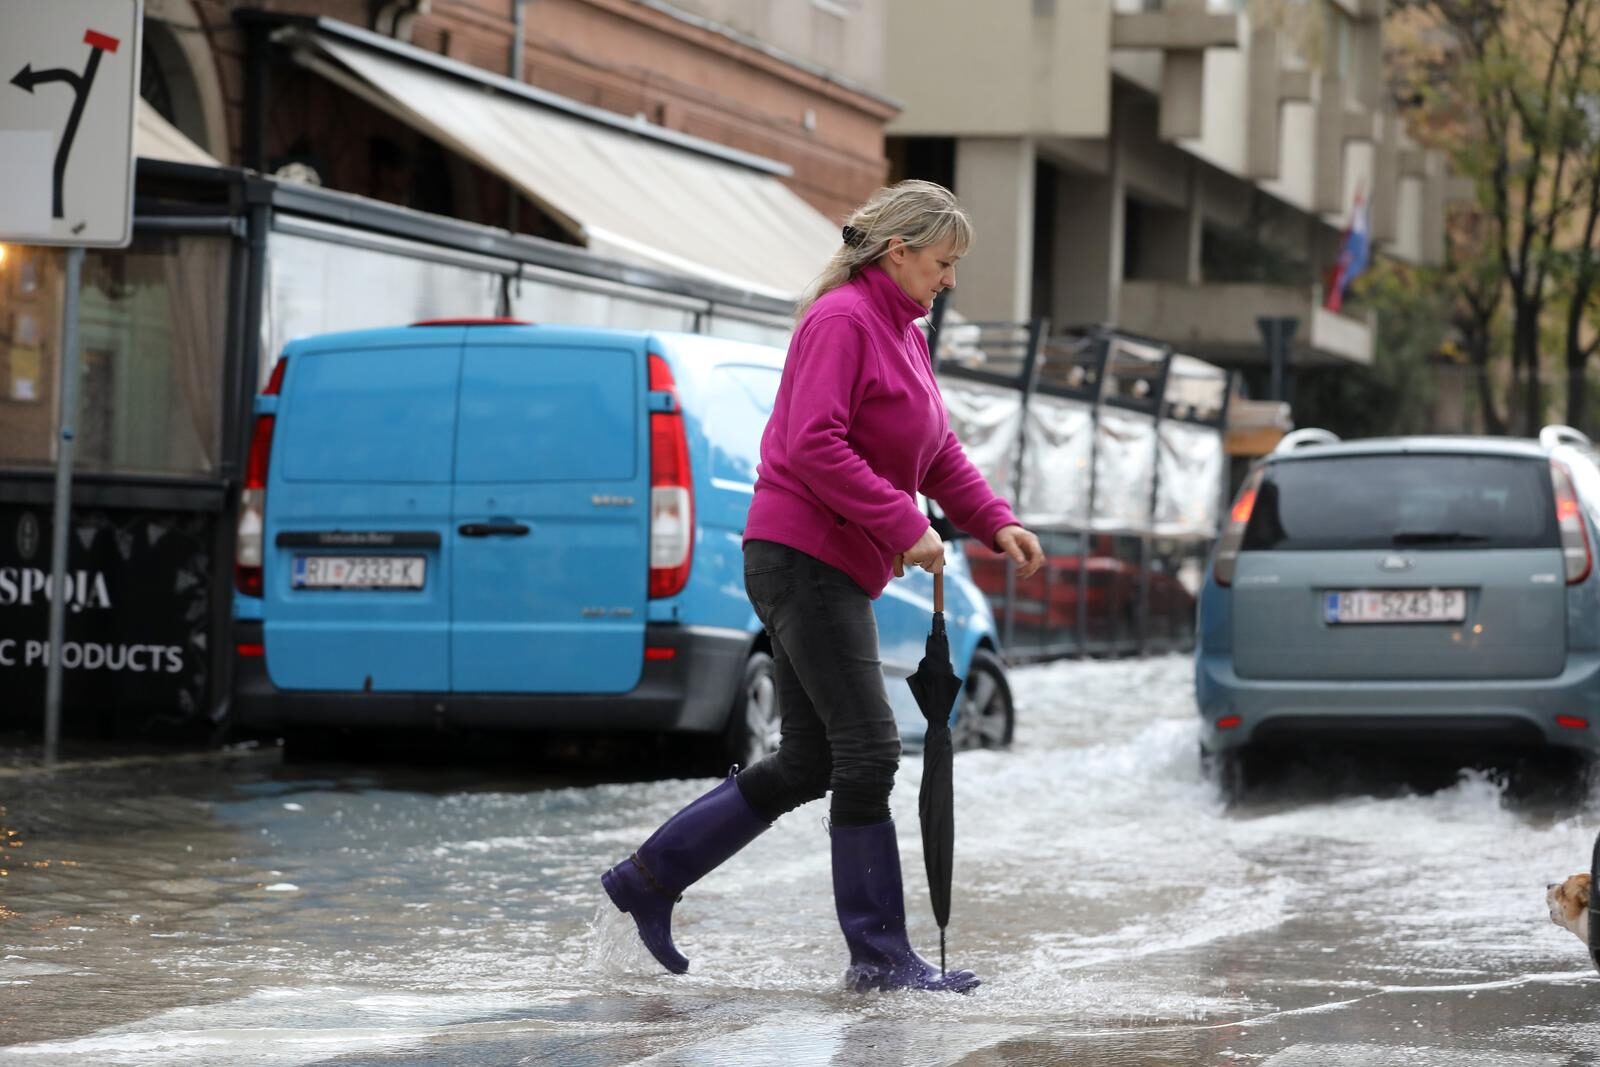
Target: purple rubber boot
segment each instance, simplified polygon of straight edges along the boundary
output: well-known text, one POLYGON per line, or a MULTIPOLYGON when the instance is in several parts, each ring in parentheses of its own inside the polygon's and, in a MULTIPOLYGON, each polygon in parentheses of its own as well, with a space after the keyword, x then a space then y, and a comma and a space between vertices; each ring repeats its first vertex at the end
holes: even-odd
POLYGON ((894 822, 888 821, 868 826, 831 828, 833 881, 838 919, 852 958, 845 984, 857 991, 914 989, 968 993, 980 985, 975 973, 964 970, 941 973, 939 968, 922 959, 910 946, 907 935, 901 870, 894 822))
POLYGON ((683 891, 737 852, 770 826, 747 804, 732 775, 667 820, 634 854, 601 875, 602 884, 618 910, 632 915, 643 943, 662 966, 672 973, 686 973, 689 961, 674 946, 671 935, 671 912, 683 891))

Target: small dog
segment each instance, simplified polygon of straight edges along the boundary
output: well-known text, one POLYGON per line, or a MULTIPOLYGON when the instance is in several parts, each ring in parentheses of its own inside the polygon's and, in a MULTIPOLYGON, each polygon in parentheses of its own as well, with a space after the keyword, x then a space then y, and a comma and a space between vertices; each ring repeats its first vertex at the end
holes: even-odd
POLYGON ((1547 902, 1552 922, 1571 931, 1587 946, 1589 942, 1589 904, 1591 884, 1591 876, 1588 872, 1571 876, 1559 883, 1552 883, 1547 886, 1547 902))

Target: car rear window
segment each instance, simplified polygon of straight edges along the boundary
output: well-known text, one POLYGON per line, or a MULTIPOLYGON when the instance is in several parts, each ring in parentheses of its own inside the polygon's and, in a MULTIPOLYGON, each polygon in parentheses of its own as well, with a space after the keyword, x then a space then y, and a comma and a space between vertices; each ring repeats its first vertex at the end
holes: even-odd
POLYGON ((1335 457, 1291 461, 1271 465, 1261 483, 1242 546, 1243 550, 1353 550, 1368 549, 1451 550, 1560 547, 1548 462, 1541 459, 1455 454, 1409 454, 1335 457))

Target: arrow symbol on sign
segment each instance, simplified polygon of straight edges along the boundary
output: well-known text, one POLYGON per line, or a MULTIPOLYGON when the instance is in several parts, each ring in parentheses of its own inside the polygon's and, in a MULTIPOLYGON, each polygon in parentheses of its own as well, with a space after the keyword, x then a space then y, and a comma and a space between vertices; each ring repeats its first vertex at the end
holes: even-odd
POLYGON ((82 92, 82 76, 75 72, 58 68, 33 72, 30 63, 11 79, 11 83, 32 94, 37 85, 53 81, 63 81, 71 84, 76 92, 82 92))
POLYGON ((82 75, 69 70, 55 68, 34 72, 29 62, 9 83, 32 94, 36 86, 57 81, 66 83, 74 89, 75 101, 56 153, 53 176, 53 218, 63 218, 63 185, 66 166, 87 99, 104 52, 116 52, 120 43, 118 39, 89 29, 84 36, 84 43, 90 46, 91 52, 82 75))

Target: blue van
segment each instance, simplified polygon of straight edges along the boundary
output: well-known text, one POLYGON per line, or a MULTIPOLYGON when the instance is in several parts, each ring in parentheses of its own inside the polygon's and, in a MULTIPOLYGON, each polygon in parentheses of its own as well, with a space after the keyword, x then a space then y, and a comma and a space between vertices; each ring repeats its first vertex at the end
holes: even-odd
MULTIPOLYGON (((360 726, 701 734, 720 757, 747 765, 777 746, 778 720, 768 643, 743 591, 741 542, 763 430, 777 389, 784 353, 776 348, 699 336, 495 322, 438 322, 313 337, 288 344, 258 399, 240 513, 236 564, 233 724, 286 737, 360 726)), ((947 573, 947 611, 956 671, 968 680, 953 721, 959 744, 988 747, 1010 742, 1015 715, 989 607, 954 550, 947 573)), ((903 678, 916 668, 929 627, 932 576, 915 569, 877 601, 883 659, 903 736, 914 745, 925 729, 903 678)))

